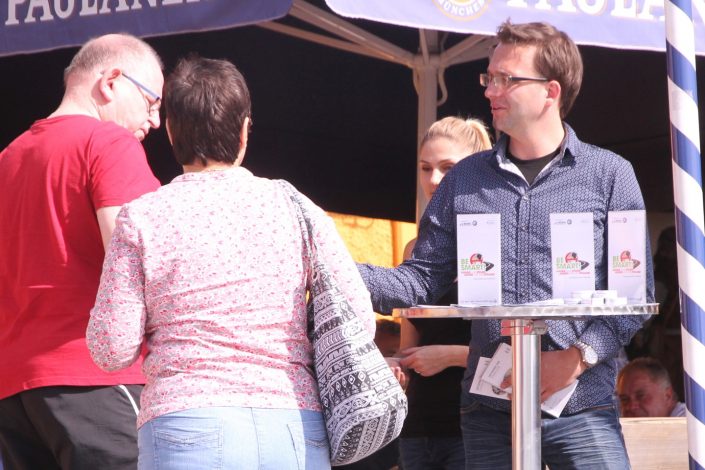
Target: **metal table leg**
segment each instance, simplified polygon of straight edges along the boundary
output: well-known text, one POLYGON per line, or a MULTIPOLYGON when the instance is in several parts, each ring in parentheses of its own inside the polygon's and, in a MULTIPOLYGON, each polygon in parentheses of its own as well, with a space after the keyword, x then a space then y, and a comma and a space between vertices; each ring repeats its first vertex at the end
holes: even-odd
POLYGON ((511 335, 512 349, 512 462, 513 470, 541 470, 541 421, 540 398, 540 335, 544 334, 546 330, 545 322, 540 320, 511 319, 502 321, 502 335, 511 335))

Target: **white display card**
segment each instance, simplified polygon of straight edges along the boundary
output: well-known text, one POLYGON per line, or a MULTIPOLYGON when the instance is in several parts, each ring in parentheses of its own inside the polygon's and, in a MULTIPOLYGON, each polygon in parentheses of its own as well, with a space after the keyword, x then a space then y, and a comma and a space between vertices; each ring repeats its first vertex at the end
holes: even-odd
POLYGON ((595 290, 593 213, 555 213, 550 215, 551 238, 553 298, 569 298, 574 290, 595 290))
POLYGON ((632 211, 614 211, 608 213, 608 289, 618 291, 619 297, 626 297, 629 303, 646 303, 646 214, 644 210, 634 210, 632 211))
POLYGON ((496 387, 499 387, 506 377, 511 374, 512 366, 512 349, 510 345, 505 343, 500 343, 493 356, 490 362, 487 366, 483 375, 482 376, 482 380, 496 387))
POLYGON ((499 305, 502 301, 501 294, 502 290, 501 279, 501 221, 500 214, 462 214, 457 216, 457 256, 458 278, 458 305, 499 305))

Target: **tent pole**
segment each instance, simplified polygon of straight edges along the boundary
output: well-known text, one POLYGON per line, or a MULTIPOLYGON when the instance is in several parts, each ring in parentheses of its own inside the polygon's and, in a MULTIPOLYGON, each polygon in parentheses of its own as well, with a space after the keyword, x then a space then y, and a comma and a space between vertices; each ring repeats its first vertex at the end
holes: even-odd
POLYGON ((691 0, 670 0, 665 3, 667 60, 668 64, 668 89, 671 129, 672 160, 677 242, 677 256, 681 311, 681 326, 688 436, 689 462, 690 469, 705 469, 705 360, 705 293, 702 288, 705 283, 705 222, 703 214, 703 196, 700 151, 694 28, 691 0))
MULTIPOLYGON (((421 49, 423 54, 413 70, 417 87, 418 101, 417 142, 417 169, 420 156, 420 143, 427 129, 437 119, 437 101, 438 73, 440 65, 439 54, 439 33, 436 31, 420 30, 421 49)), ((418 224, 428 202, 420 186, 417 170, 416 201, 416 220, 418 224)))

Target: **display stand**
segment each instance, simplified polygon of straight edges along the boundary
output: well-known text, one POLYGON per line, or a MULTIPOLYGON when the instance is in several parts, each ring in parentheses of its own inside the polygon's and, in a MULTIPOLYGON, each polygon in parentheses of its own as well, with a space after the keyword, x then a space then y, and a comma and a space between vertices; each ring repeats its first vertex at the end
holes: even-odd
POLYGON ((470 320, 502 320, 502 335, 511 336, 512 352, 512 466, 513 470, 541 470, 540 351, 540 336, 547 331, 545 320, 578 320, 596 316, 612 316, 658 314, 658 304, 652 304, 635 304, 619 306, 596 305, 516 305, 463 307, 459 306, 421 306, 394 310, 393 316, 405 318, 462 318, 470 320))

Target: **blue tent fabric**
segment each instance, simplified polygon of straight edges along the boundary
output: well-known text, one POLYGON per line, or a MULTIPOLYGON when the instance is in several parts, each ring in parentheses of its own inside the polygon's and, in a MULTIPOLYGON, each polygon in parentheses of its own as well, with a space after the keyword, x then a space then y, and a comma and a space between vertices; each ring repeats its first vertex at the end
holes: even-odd
MULTIPOLYGON (((405 26, 463 33, 493 35, 498 25, 508 18, 515 22, 548 21, 570 34, 576 43, 624 49, 665 50, 665 26, 663 0, 372 0, 325 0, 331 9, 344 17, 365 19, 405 26)), ((143 37, 219 29, 254 24, 284 17, 292 7, 292 0, 8 0, 0 4, 0 56, 33 52, 79 45, 88 39, 105 33, 124 31, 143 37)), ((705 56, 705 0, 693 0, 696 54, 705 56)))
POLYGON ((292 0, 70 0, 57 1, 47 0, 8 0, 0 3, 0 56, 41 51, 79 45, 91 38, 107 33, 128 32, 140 37, 219 29, 254 24, 284 17, 292 7, 292 0))
MULTIPOLYGON (((499 24, 509 18, 515 23, 546 21, 567 32, 579 44, 625 49, 665 51, 665 14, 662 0, 550 0, 384 0, 325 0, 332 10, 345 17, 358 18, 418 28, 463 33, 494 35, 499 24)), ((705 0, 693 0, 696 54, 705 56, 705 0)))

